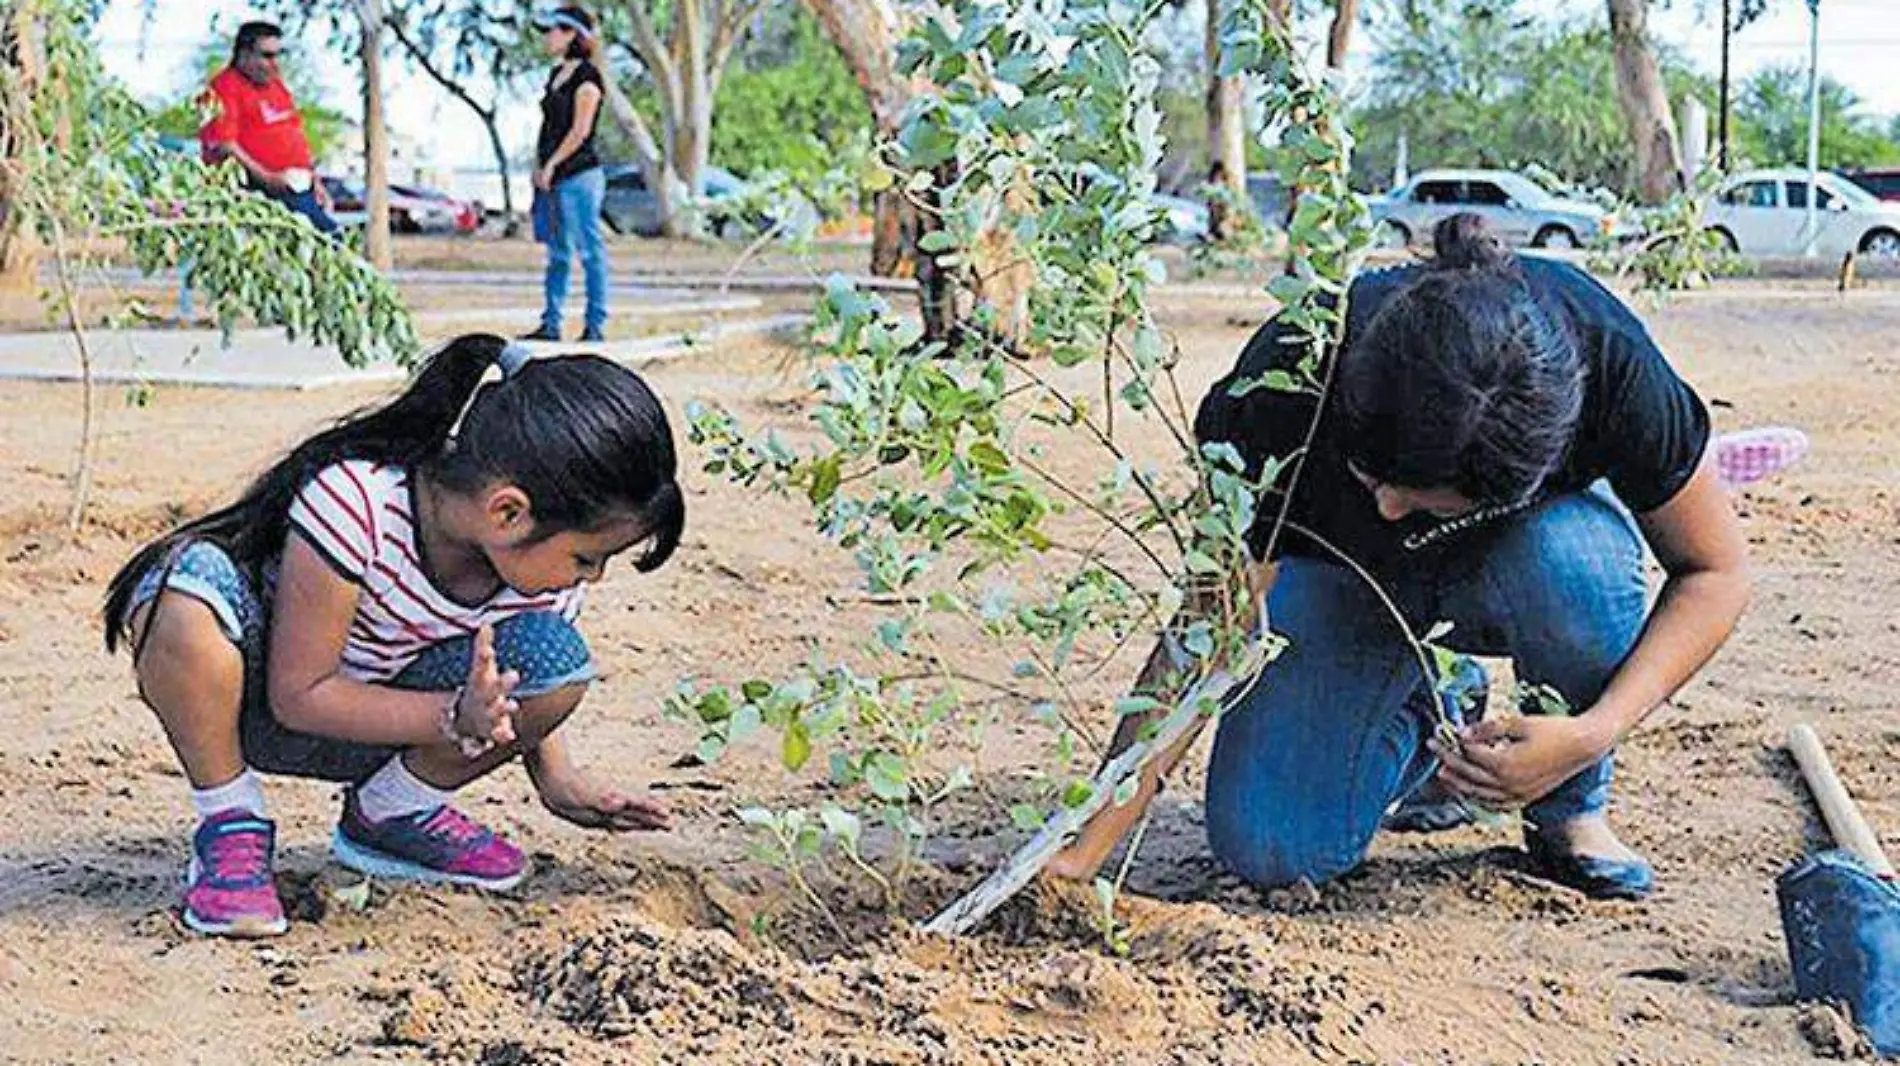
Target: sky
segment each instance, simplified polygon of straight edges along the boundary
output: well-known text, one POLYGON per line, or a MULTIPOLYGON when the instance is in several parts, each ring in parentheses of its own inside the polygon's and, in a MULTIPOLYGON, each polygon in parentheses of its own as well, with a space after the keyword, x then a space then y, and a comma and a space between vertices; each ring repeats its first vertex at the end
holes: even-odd
MULTIPOLYGON (((244 0, 158 0, 159 16, 150 27, 142 27, 141 0, 110 0, 98 30, 107 68, 143 97, 173 99, 187 87, 190 59, 207 38, 230 35, 250 12, 244 0)), ((1869 113, 1900 115, 1900 0, 1821 0, 1821 64, 1826 73, 1858 94, 1869 113)), ((406 179, 418 161, 437 173, 485 167, 490 157, 485 135, 474 115, 423 76, 394 61, 385 67, 388 120, 411 162, 397 162, 396 173, 406 179)), ((1763 66, 1807 63, 1809 11, 1801 0, 1771 0, 1771 12, 1734 38, 1731 57, 1737 81, 1763 66)), ((1652 14, 1652 33, 1702 69, 1713 74, 1719 63, 1718 0, 1675 0, 1652 14)), ((351 114, 358 110, 355 72, 339 57, 330 55, 321 36, 287 43, 316 51, 322 80, 335 87, 326 102, 351 114)), ((504 109, 504 142, 522 150, 530 145, 539 116, 533 98, 526 94, 504 109)), ((1602 19, 1605 6, 1598 0, 1526 0, 1526 8, 1542 15, 1602 19)), ((1363 66, 1366 33, 1355 37, 1356 66, 1363 66)))

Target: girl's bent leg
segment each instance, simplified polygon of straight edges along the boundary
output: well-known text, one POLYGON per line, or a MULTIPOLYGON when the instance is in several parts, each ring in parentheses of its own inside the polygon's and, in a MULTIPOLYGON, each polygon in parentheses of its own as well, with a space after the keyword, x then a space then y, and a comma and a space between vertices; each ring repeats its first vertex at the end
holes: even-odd
POLYGON ((234 781, 245 769, 238 728, 244 693, 244 664, 242 654, 226 635, 211 607, 185 595, 166 595, 135 610, 131 628, 132 646, 142 650, 135 667, 139 690, 160 721, 193 789, 206 790, 234 781))
POLYGON ((1286 559, 1268 602, 1268 617, 1291 644, 1276 662, 1268 664, 1251 695, 1220 721, 1208 774, 1205 817, 1210 844, 1217 857, 1245 879, 1265 888, 1303 880, 1318 884, 1359 864, 1389 805, 1423 781, 1432 766, 1421 750, 1433 716, 1416 661, 1378 599, 1349 570, 1309 560, 1286 559))
MULTIPOLYGON (((375 876, 465 884, 496 890, 510 888, 526 873, 527 860, 519 849, 448 804, 452 792, 503 765, 556 730, 578 704, 595 672, 584 640, 570 622, 556 614, 538 613, 509 618, 494 627, 494 648, 500 669, 517 671, 521 679, 516 691, 521 707, 516 723, 518 741, 470 760, 449 743, 412 748, 388 761, 359 789, 346 794, 344 814, 333 839, 333 851, 345 865, 375 876)), ((451 693, 468 673, 473 641, 460 639, 434 646, 411 664, 395 682, 401 688, 451 693)))

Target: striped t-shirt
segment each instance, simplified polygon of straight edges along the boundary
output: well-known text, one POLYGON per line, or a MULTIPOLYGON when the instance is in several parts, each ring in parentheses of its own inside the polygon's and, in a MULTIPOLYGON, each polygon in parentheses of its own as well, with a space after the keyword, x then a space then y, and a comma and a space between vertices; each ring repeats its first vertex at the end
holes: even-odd
POLYGON ((571 621, 579 614, 584 596, 581 587, 530 597, 505 586, 485 602, 472 606, 452 600, 431 582, 421 564, 414 521, 415 509, 410 472, 400 467, 352 459, 323 469, 302 488, 289 511, 289 524, 342 576, 362 589, 342 655, 342 674, 355 680, 375 682, 391 680, 428 647, 450 639, 473 635, 480 626, 528 612, 555 611, 571 621))

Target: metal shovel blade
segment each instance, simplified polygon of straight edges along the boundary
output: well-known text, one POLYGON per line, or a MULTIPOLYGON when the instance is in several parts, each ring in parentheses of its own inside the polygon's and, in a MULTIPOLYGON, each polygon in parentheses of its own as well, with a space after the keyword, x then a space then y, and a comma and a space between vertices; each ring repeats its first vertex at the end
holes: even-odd
POLYGON ((1865 864, 1846 851, 1834 850, 1812 855, 1783 873, 1777 882, 1777 896, 1798 997, 1803 1000, 1832 1002, 1844 1007, 1881 1055, 1900 1055, 1900 887, 1873 874, 1865 864))

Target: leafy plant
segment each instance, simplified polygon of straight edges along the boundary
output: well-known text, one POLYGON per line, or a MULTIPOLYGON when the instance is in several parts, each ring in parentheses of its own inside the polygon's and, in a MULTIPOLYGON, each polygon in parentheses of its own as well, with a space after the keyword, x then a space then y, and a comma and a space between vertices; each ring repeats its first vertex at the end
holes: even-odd
MULTIPOLYGON (((1151 313, 1147 294, 1164 273, 1147 248, 1159 215, 1151 199, 1162 151, 1156 63, 1138 42, 1151 10, 1119 0, 963 2, 925 16, 902 46, 902 70, 936 87, 917 96, 894 143, 883 148, 893 183, 942 224, 923 245, 976 302, 970 330, 926 344, 919 324, 839 278, 816 310, 808 448, 744 428, 725 410, 693 406, 689 430, 711 473, 762 492, 803 496, 818 528, 854 557, 879 620, 865 646, 837 658, 816 657, 786 678, 680 686, 668 709, 699 728, 702 759, 756 736, 771 740, 786 770, 825 769, 837 810, 828 816, 753 808, 743 817, 767 839, 765 850, 816 903, 806 872, 832 847, 897 901, 941 805, 976 781, 975 748, 961 740, 993 717, 1043 728, 1055 755, 1007 809, 1016 826, 1057 842, 1103 804, 1127 800, 1141 762, 1214 715, 1280 646, 1257 626, 1247 585, 1248 542, 1261 500, 1278 501, 1277 538, 1298 463, 1275 461, 1251 479, 1231 446, 1198 446, 1174 371, 1178 353, 1151 313), (1116 713, 1159 718, 1100 776, 1077 772, 1073 759, 1096 744, 1082 694, 1131 642, 1160 632, 1171 650, 1170 675, 1157 690, 1116 700, 1116 713), (1026 317, 1018 324, 988 293, 1001 270, 1022 271, 1026 317), (1094 464, 1081 475, 1050 460, 1051 435, 1086 440, 1094 464), (953 635, 980 635, 995 655, 951 657, 953 635), (1126 433, 1131 420, 1164 442, 1157 453, 1126 433)), ((1299 369, 1244 386, 1324 392, 1344 312, 1345 283, 1370 241, 1364 206, 1346 187, 1349 146, 1335 98, 1292 57, 1269 0, 1231 4, 1222 26, 1226 73, 1254 73, 1264 84, 1262 129, 1277 128, 1289 185, 1303 191, 1287 234, 1292 266, 1269 290, 1307 340, 1299 369)), ((1105 934, 1115 939, 1112 881, 1102 896, 1105 934)))
POLYGON ((1599 237, 1593 245, 1587 262, 1592 270, 1633 281, 1635 291, 1658 301, 1673 292, 1704 288, 1715 278, 1744 272, 1748 267, 1721 233, 1703 223, 1708 207, 1722 176, 1707 171, 1691 189, 1678 194, 1658 207, 1645 209, 1626 203, 1617 209, 1621 217, 1631 219, 1641 235, 1633 239, 1620 241, 1611 236, 1599 237))
MULTIPOLYGON (((103 267, 114 252, 149 274, 190 265, 193 285, 205 293, 226 336, 243 319, 283 326, 289 335, 335 346, 353 366, 381 355, 410 360, 419 349, 411 320, 392 286, 350 249, 318 233, 306 220, 242 188, 234 165, 210 169, 159 144, 149 111, 106 75, 87 36, 89 7, 74 0, 23 0, 17 24, 31 28, 34 40, 20 42, 10 63, 0 64, 0 112, 5 116, 0 158, 10 196, 7 224, 42 241, 52 260, 54 285, 46 295, 50 315, 63 322, 75 341, 80 362, 84 411, 69 522, 75 530, 83 519, 90 483, 94 394, 91 331, 79 297, 83 283, 111 292, 103 267)), ((128 301, 108 324, 125 322, 139 310, 128 301)))

